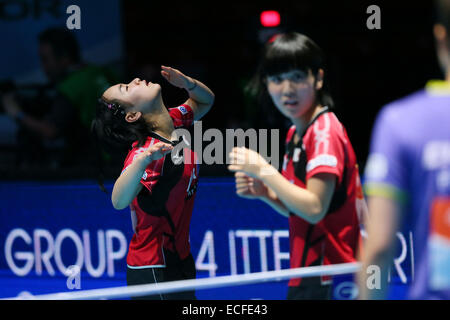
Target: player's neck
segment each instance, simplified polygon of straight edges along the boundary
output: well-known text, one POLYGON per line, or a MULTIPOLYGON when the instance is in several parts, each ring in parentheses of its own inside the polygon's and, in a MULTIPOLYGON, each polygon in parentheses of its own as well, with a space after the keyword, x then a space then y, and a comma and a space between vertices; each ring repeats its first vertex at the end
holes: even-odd
POLYGON ((146 119, 148 123, 151 123, 152 131, 169 140, 171 140, 171 136, 175 129, 173 123, 172 119, 169 114, 167 109, 163 104, 160 110, 146 114, 146 119))
POLYGON ((302 136, 308 125, 314 118, 317 114, 323 110, 323 106, 320 104, 318 104, 314 107, 313 107, 300 117, 298 118, 292 119, 293 123, 294 124, 296 128, 296 132, 298 136, 302 136))

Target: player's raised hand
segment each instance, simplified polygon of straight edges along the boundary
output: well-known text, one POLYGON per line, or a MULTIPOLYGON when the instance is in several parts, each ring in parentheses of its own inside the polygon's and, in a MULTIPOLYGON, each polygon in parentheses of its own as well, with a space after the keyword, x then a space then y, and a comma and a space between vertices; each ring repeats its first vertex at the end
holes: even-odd
POLYGON ((176 69, 169 67, 165 66, 161 66, 161 74, 168 82, 174 86, 184 89, 188 90, 194 86, 195 86, 195 83, 193 79, 185 75, 180 71, 176 69))
POLYGON ((242 172, 235 172, 236 191, 237 195, 244 198, 253 199, 260 198, 266 196, 268 189, 266 185, 260 180, 255 178, 250 177, 242 172))
POLYGON ((270 165, 267 162, 263 157, 256 152, 250 149, 243 147, 235 147, 229 154, 231 164, 228 167, 229 170, 233 172, 242 172, 251 177, 256 178, 260 178, 265 172, 270 165))
POLYGON ((145 166, 149 164, 153 161, 161 159, 165 155, 173 150, 173 146, 167 143, 159 142, 152 145, 139 155, 138 158, 142 163, 145 166))

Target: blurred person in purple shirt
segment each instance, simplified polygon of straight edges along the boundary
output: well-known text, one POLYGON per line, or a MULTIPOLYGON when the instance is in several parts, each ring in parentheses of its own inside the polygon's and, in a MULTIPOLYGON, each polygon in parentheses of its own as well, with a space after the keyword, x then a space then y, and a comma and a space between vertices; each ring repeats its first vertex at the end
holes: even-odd
POLYGON ((414 242, 414 278, 408 289, 407 299, 450 299, 450 0, 437 0, 436 5, 436 23, 433 29, 439 62, 445 74, 445 80, 430 80, 424 89, 386 105, 378 115, 373 129, 370 152, 365 171, 365 191, 368 197, 369 217, 366 227, 368 237, 362 253, 362 268, 359 274, 359 290, 361 299, 386 299, 388 291, 387 278, 393 254, 395 234, 398 229, 407 227, 412 231, 414 242), (368 284, 375 273, 369 272, 375 266, 379 267, 380 284, 378 288, 368 284))

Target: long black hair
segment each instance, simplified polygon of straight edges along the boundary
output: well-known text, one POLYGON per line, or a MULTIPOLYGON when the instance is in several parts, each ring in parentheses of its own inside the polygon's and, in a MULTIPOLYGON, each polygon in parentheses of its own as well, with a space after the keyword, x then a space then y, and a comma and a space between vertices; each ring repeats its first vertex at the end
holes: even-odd
MULTIPOLYGON (((267 90, 266 81, 267 77, 276 75, 294 70, 300 70, 307 73, 311 71, 316 80, 319 69, 325 70, 325 58, 322 50, 315 42, 305 35, 295 32, 274 35, 264 46, 257 72, 247 87, 247 91, 252 95, 257 97, 260 103, 266 104, 270 99, 267 90)), ((331 108, 335 105, 328 91, 325 78, 321 89, 317 91, 316 101, 323 105, 331 108)))
POLYGON ((132 107, 125 103, 117 100, 113 101, 109 101, 103 97, 97 100, 96 114, 91 126, 91 133, 93 137, 96 148, 97 156, 97 163, 98 169, 97 180, 100 188, 103 192, 108 193, 104 185, 104 152, 111 154, 115 152, 123 152, 130 149, 133 142, 138 141, 138 148, 144 145, 150 130, 152 130, 151 126, 141 117, 136 121, 130 123, 125 120, 126 110, 132 107))
POLYGON ((126 110, 132 107, 125 103, 117 100, 111 101, 106 100, 103 96, 98 101, 96 111, 96 115, 93 121, 92 120, 91 130, 94 136, 101 145, 108 151, 123 150, 131 147, 132 142, 138 141, 138 147, 143 146, 151 128, 142 116, 136 122, 128 122, 125 120, 126 110))

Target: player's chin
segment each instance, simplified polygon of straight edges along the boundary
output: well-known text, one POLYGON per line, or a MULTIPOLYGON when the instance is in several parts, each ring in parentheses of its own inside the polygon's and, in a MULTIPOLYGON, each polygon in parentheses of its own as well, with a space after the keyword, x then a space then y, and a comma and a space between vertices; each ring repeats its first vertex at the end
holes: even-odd
POLYGON ((148 85, 148 88, 152 90, 156 90, 160 91, 161 89, 161 87, 159 83, 152 83, 148 85))
POLYGON ((157 83, 154 83, 150 84, 146 87, 142 88, 144 89, 144 94, 147 100, 153 100, 157 98, 161 93, 161 86, 157 83))
POLYGON ((293 108, 287 108, 287 107, 283 109, 283 111, 284 115, 289 118, 297 118, 301 116, 303 114, 302 110, 303 109, 299 107, 293 108))

